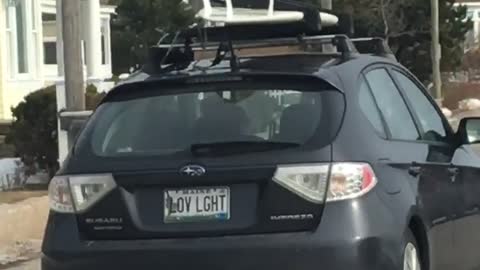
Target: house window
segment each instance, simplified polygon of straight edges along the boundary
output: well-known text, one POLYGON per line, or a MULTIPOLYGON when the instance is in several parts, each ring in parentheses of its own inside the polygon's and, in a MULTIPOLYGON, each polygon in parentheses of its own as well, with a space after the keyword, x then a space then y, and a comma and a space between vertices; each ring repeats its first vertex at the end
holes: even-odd
POLYGON ((44 41, 44 64, 49 65, 56 65, 57 63, 57 57, 56 42, 54 41, 44 41))
POLYGON ((42 13, 43 39, 43 43, 44 59, 43 63, 46 65, 56 65, 57 63, 56 33, 57 29, 56 28, 56 14, 46 13, 42 13))
POLYGON ((35 12, 36 10, 35 5, 36 1, 32 0, 10 0, 6 10, 6 31, 8 70, 9 77, 13 79, 20 77, 25 78, 31 75, 35 62, 33 58, 35 57, 36 53, 37 27, 35 12))
POLYGON ((56 22, 56 14, 46 13, 42 13, 42 21, 45 22, 56 22))
POLYGON ((8 53, 7 55, 10 57, 7 57, 8 61, 7 68, 8 73, 12 75, 14 71, 10 69, 13 67, 12 62, 12 57, 13 53, 12 51, 14 47, 12 47, 13 40, 12 25, 12 17, 10 14, 10 8, 7 8, 6 15, 6 50, 8 53))
POLYGON ((109 27, 110 22, 109 19, 102 18, 101 29, 101 40, 102 60, 102 65, 106 65, 111 63, 110 58, 109 52, 110 50, 109 46, 110 42, 110 31, 109 27))
POLYGON ((26 16, 25 1, 18 1, 15 7, 16 25, 16 39, 18 51, 17 52, 17 63, 18 73, 23 74, 28 72, 28 62, 27 39, 26 16))
POLYGON ((102 32, 101 40, 102 56, 102 65, 105 65, 106 63, 106 47, 105 36, 102 32))

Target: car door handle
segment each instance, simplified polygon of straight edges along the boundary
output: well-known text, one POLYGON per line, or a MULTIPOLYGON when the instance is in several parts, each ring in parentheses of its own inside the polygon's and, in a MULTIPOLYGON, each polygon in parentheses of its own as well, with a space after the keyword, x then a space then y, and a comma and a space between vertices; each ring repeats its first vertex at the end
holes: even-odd
POLYGON ((456 182, 457 175, 459 174, 459 168, 455 167, 449 167, 447 170, 450 177, 451 182, 454 183, 456 182))
POLYGON ((421 167, 416 165, 413 165, 409 167, 408 172, 411 176, 416 177, 417 177, 422 173, 422 169, 421 167))
POLYGON ((454 167, 450 167, 449 169, 448 167, 448 172, 450 176, 454 177, 458 175, 459 173, 459 168, 454 167))

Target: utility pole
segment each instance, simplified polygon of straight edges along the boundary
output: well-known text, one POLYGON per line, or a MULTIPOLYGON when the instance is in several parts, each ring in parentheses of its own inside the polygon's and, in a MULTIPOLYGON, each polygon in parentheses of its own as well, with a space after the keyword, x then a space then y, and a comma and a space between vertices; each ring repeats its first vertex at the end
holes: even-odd
POLYGON ((432 53, 431 52, 432 60, 433 83, 435 99, 436 97, 437 102, 441 102, 442 94, 442 86, 440 65, 441 55, 441 48, 439 38, 439 5, 438 0, 431 0, 431 24, 432 26, 431 31, 432 41, 431 39, 432 53))
MULTIPOLYGON (((332 10, 333 8, 332 0, 319 0, 320 4, 321 9, 332 10)), ((327 44, 323 46, 323 51, 328 53, 332 53, 336 51, 335 47, 331 44, 327 44)))
POLYGON ((332 10, 333 8, 332 0, 320 0, 321 8, 323 9, 332 10))
MULTIPOLYGON (((81 1, 77 0, 58 0, 62 5, 62 23, 63 45, 63 51, 65 82, 65 89, 66 111, 81 111, 85 110, 84 79, 84 73, 82 57, 81 26, 80 18, 81 12, 81 1)), ((68 133, 68 146, 70 149, 75 139, 75 134, 69 130, 68 133)))

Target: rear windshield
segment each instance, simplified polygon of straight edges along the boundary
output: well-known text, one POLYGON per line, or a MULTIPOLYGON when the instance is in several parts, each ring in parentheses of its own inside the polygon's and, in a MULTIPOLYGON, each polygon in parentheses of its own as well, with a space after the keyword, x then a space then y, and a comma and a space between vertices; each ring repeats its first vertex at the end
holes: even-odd
POLYGON ((339 127, 344 105, 343 96, 340 92, 330 89, 312 89, 312 87, 288 86, 281 87, 244 85, 236 85, 227 87, 192 87, 188 89, 150 89, 141 93, 132 93, 102 104, 97 110, 91 128, 91 144, 95 155, 105 157, 130 156, 169 155, 189 150, 193 145, 238 142, 292 143, 300 145, 329 143, 333 134, 339 127))

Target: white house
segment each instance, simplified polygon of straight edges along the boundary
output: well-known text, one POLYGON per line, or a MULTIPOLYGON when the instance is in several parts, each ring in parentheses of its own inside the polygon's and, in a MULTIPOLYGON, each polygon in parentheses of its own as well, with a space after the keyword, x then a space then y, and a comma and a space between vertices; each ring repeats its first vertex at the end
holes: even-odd
POLYGON ((456 5, 463 5, 467 6, 467 17, 471 19, 473 23, 473 28, 467 35, 466 46, 467 48, 478 47, 478 45, 480 41, 480 0, 457 0, 456 5))
MULTIPOLYGON (((28 94, 36 90, 63 80, 58 74, 57 59, 63 57, 62 52, 57 52, 56 42, 59 31, 57 27, 57 9, 55 0, 0 0, 0 121, 11 121, 10 109, 17 104, 28 94)), ((82 0, 82 29, 85 71, 87 82, 94 84, 101 90, 106 90, 114 84, 105 80, 112 78, 110 25, 111 15, 116 11, 114 6, 100 5, 100 0, 82 0)))

